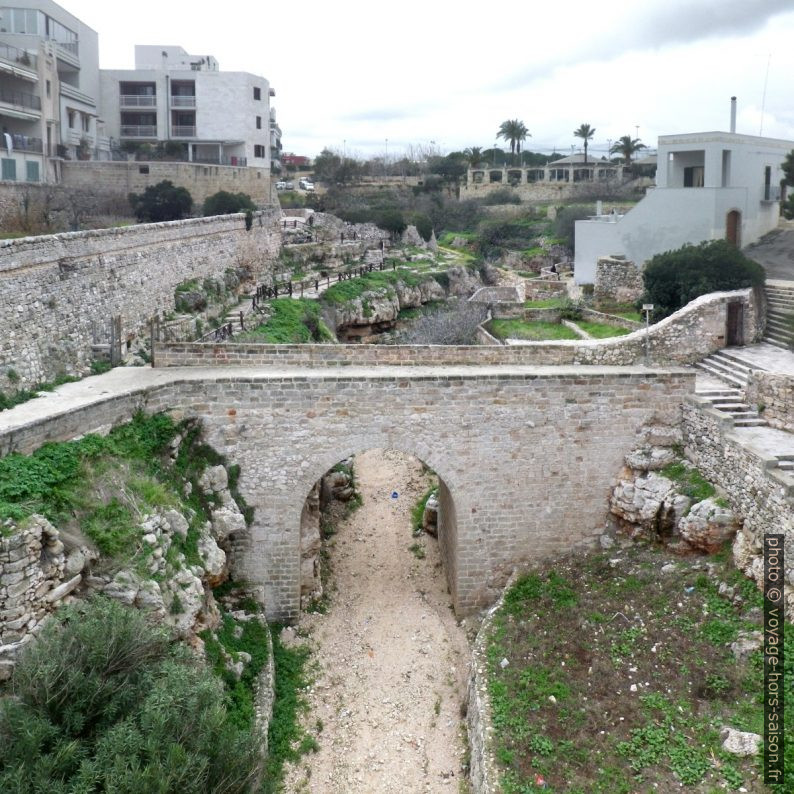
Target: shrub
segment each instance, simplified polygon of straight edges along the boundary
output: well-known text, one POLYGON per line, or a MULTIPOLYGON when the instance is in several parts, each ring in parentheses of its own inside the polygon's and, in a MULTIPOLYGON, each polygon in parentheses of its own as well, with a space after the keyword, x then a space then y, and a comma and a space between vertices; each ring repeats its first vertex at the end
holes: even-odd
POLYGON ((255 206, 250 196, 244 193, 232 193, 221 190, 206 198, 203 205, 203 214, 206 216, 230 214, 254 210, 255 206))
POLYGON ((408 226, 402 212, 396 209, 388 209, 379 212, 375 220, 378 227, 389 232, 394 236, 401 235, 408 226))
POLYGON ((510 188, 500 188, 488 194, 481 202, 486 205, 521 204, 521 199, 517 192, 510 188))
POLYGON ((186 651, 179 651, 164 632, 149 626, 142 613, 106 599, 98 598, 60 610, 21 656, 11 682, 14 697, 0 701, 0 740, 4 744, 0 762, 0 790, 7 792, 48 791, 136 792, 143 791, 218 792, 232 794, 248 792, 258 769, 257 736, 231 725, 224 706, 222 684, 204 667, 194 662, 186 651))
POLYGON ((594 213, 591 207, 580 205, 572 205, 559 210, 553 226, 555 236, 563 241, 566 246, 573 249, 575 242, 575 222, 578 220, 583 220, 591 216, 594 213))
POLYGON ((193 201, 189 191, 183 187, 177 187, 169 180, 163 180, 155 185, 149 186, 140 194, 130 193, 128 198, 138 222, 158 222, 182 219, 190 213, 193 201))
POLYGON ((656 255, 647 263, 643 275, 645 290, 643 302, 654 303, 657 319, 668 316, 699 296, 720 290, 732 290, 763 285, 765 278, 763 268, 725 240, 702 242, 698 246, 686 245, 679 249, 656 255))
POLYGON ((411 217, 410 222, 416 227, 419 234, 425 241, 429 241, 433 232, 433 225, 431 219, 426 215, 422 213, 414 213, 411 217))

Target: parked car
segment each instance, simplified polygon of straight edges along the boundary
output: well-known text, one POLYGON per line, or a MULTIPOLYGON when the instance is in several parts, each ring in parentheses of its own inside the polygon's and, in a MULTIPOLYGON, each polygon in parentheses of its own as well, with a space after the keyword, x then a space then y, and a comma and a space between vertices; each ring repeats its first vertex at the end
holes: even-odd
POLYGON ((276 189, 278 190, 282 190, 286 189, 286 184, 288 184, 284 181, 278 181, 276 184, 276 189))
POLYGON ((294 188, 294 183, 290 181, 287 181, 285 184, 285 188, 288 190, 293 190, 294 188))
POLYGON ((314 184, 308 179, 301 179, 299 182, 299 187, 302 189, 310 192, 314 191, 314 184))

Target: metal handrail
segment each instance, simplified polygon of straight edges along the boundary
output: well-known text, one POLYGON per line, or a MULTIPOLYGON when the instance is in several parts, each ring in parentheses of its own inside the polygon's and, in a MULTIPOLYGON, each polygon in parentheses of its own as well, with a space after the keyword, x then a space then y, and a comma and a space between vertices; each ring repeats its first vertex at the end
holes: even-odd
POLYGON ((36 110, 41 110, 41 101, 40 97, 27 92, 19 91, 0 86, 0 101, 3 102, 29 108, 36 110))
POLYGON ((37 56, 8 44, 0 43, 0 57, 6 60, 26 67, 29 66, 34 69, 37 67, 37 56))
POLYGON ((120 105, 123 107, 156 107, 157 98, 155 95, 133 94, 120 94, 120 105))

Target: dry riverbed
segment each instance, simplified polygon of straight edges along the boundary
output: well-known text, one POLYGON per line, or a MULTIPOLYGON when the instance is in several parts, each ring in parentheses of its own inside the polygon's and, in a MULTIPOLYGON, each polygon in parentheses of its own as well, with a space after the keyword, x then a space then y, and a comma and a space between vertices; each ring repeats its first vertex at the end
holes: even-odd
POLYGON ((314 683, 307 694, 308 708, 303 719, 307 731, 316 737, 320 750, 304 756, 286 772, 284 791, 324 794, 374 794, 378 792, 466 792, 466 742, 461 711, 468 676, 469 646, 465 633, 455 620, 436 541, 429 536, 411 537, 411 511, 426 489, 431 479, 416 459, 393 451, 373 450, 355 458, 355 469, 363 505, 339 525, 329 544, 332 590, 326 614, 304 614, 296 631, 286 630, 286 642, 308 642, 313 651, 314 683))

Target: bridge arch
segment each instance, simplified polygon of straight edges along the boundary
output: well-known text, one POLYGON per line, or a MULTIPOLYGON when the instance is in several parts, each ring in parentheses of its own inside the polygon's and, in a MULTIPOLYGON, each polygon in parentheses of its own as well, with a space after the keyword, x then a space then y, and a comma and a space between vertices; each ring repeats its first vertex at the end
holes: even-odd
MULTIPOLYGON (((458 570, 459 540, 457 517, 467 503, 465 486, 442 449, 433 449, 437 444, 427 444, 418 439, 408 437, 383 443, 373 443, 372 436, 368 435, 347 440, 333 452, 329 450, 313 459, 296 484, 296 501, 286 518, 286 530, 290 532, 294 529, 294 553, 299 565, 301 553, 301 524, 306 498, 316 483, 339 462, 373 449, 389 449, 411 456, 433 470, 438 478, 439 519, 438 540, 444 571, 455 608, 458 609, 456 574, 458 570)), ((300 595, 300 582, 298 582, 298 599, 300 595)))

